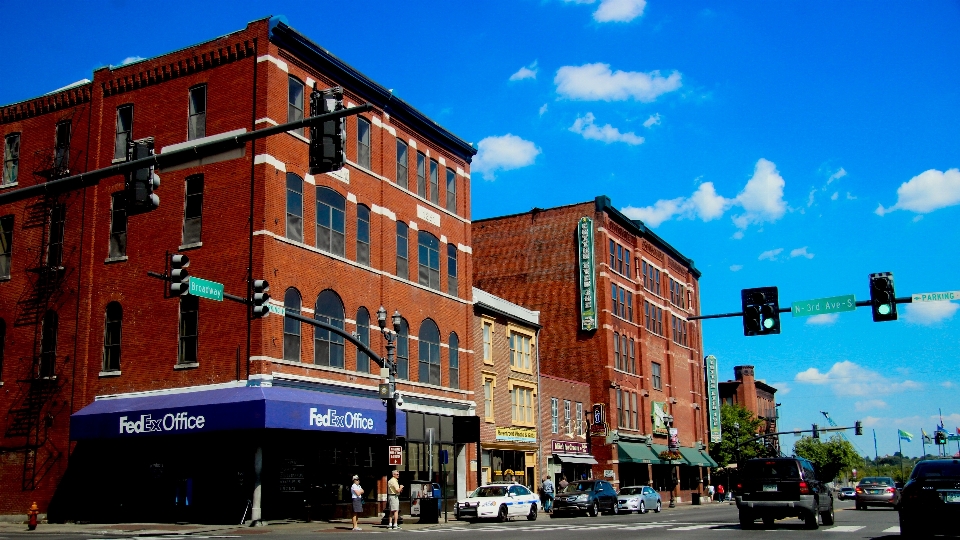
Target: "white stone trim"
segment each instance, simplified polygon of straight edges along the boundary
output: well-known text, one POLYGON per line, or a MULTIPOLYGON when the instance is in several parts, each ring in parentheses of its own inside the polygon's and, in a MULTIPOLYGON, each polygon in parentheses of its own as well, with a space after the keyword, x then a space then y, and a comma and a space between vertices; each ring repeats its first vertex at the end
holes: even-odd
POLYGON ((458 249, 459 250, 469 254, 472 254, 472 248, 469 246, 458 243, 457 245, 458 249))
POLYGON ((415 221, 410 221, 408 224, 408 228, 412 230, 418 231, 419 230, 418 225, 415 221))
POLYGON ((371 207, 371 211, 376 214, 382 215, 393 221, 396 221, 396 214, 388 209, 372 203, 371 207))
POLYGON ((289 73, 288 67, 286 63, 279 59, 271 55, 262 55, 257 58, 257 63, 265 61, 271 62, 284 72, 289 73))
POLYGON ((254 157, 254 165, 263 164, 267 164, 272 166, 276 169, 282 172, 286 172, 285 164, 269 154, 259 154, 254 157))
POLYGON ((412 149, 417 149, 417 144, 415 140, 413 139, 409 139, 408 142, 409 147, 414 148, 412 149))
POLYGON ((268 117, 264 117, 259 119, 258 119, 254 122, 257 124, 266 123, 275 126, 280 125, 276 121, 268 117))
POLYGON ((346 198, 347 201, 353 203, 353 204, 357 204, 357 199, 356 195, 350 192, 348 192, 346 198))
POLYGON ((440 242, 445 244, 448 243, 447 237, 446 236, 441 234, 439 240, 440 242))
POLYGON ((309 174, 305 174, 304 177, 304 181, 309 184, 314 185, 316 185, 316 183, 314 175, 309 174))
POLYGON ((316 83, 316 81, 310 77, 307 77, 305 82, 307 87, 311 89, 311 91, 316 83))
POLYGON ((423 206, 419 204, 417 206, 417 217, 437 227, 441 227, 440 214, 423 206))

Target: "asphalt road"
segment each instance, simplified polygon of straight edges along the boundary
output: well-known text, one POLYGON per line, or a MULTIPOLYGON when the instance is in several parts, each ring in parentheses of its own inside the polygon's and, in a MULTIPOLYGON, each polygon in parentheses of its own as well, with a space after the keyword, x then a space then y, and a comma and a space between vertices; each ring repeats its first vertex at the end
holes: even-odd
POLYGON ((854 510, 852 502, 836 501, 836 525, 822 526, 817 530, 805 530, 800 519, 792 518, 778 521, 768 530, 758 521, 754 530, 740 530, 736 506, 726 504, 712 504, 700 506, 682 506, 675 509, 666 508, 660 513, 617 515, 551 518, 542 514, 534 523, 521 518, 504 523, 481 522, 473 524, 454 520, 425 528, 408 528, 398 531, 390 531, 378 526, 365 525, 363 531, 355 532, 343 527, 319 527, 313 523, 294 527, 268 527, 225 530, 211 533, 136 536, 130 535, 95 535, 66 531, 58 534, 2 531, 0 540, 22 540, 29 537, 45 536, 65 540, 96 540, 136 538, 140 540, 160 540, 186 536, 198 539, 257 537, 261 540, 283 540, 316 539, 318 534, 322 537, 341 537, 373 534, 403 536, 417 535, 432 538, 456 539, 521 538, 552 540, 561 539, 584 540, 585 535, 606 540, 618 538, 662 538, 674 540, 707 539, 781 539, 785 534, 789 539, 820 538, 834 540, 899 538, 898 516, 894 510, 875 508, 863 511, 854 510))

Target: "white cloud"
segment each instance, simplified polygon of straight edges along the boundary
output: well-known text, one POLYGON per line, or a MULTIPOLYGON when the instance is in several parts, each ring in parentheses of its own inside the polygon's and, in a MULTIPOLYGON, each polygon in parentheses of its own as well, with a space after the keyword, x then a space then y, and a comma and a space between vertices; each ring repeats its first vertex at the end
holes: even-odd
POLYGON ((942 208, 960 204, 960 169, 954 168, 943 172, 933 169, 928 170, 904 183, 897 189, 898 201, 894 206, 885 209, 881 204, 874 212, 881 216, 897 210, 906 210, 921 214, 929 213, 942 208))
POLYGON ((594 20, 601 22, 629 22, 642 15, 646 4, 646 0, 601 0, 600 5, 593 15, 594 20))
POLYGON ((744 235, 743 231, 738 230, 733 233, 732 238, 738 240, 743 239, 744 235))
POLYGON ((956 386, 953 382, 949 381, 945 381, 940 384, 940 385, 945 388, 949 389, 954 387, 956 386))
POLYGON ((798 383, 830 386, 837 396, 866 396, 897 393, 921 388, 920 384, 911 380, 895 381, 884 376, 877 372, 865 368, 849 360, 845 360, 834 364, 827 372, 821 372, 815 366, 796 374, 794 380, 798 383))
POLYGON ((621 142, 631 145, 639 145, 644 142, 644 138, 635 134, 634 132, 626 132, 622 133, 616 128, 608 124, 601 126, 594 124, 595 116, 589 112, 583 117, 578 117, 569 129, 572 132, 580 134, 586 139, 598 140, 608 144, 616 142, 621 142))
POLYGON ((798 248, 791 250, 790 255, 791 258, 800 257, 804 257, 808 259, 812 259, 815 255, 807 252, 807 246, 803 246, 805 247, 798 248))
POLYGON ((833 201, 834 201, 838 200, 839 196, 839 192, 835 192, 831 195, 830 199, 833 201))
POLYGON ((528 66, 521 67, 518 71, 511 75, 509 79, 511 81, 515 81, 527 79, 536 79, 537 73, 538 72, 537 65, 537 61, 535 61, 528 66))
POLYGON ((548 103, 547 105, 546 103, 542 105, 539 110, 539 116, 543 117, 542 116, 548 111, 548 103))
POLYGON ((620 209, 623 213, 632 219, 639 219, 651 227, 659 226, 663 222, 676 216, 689 219, 697 217, 704 221, 710 221, 722 216, 731 201, 717 194, 712 182, 705 182, 688 198, 681 197, 670 200, 659 200, 652 206, 640 208, 629 206, 620 209))
POLYGON ((622 208, 621 212, 632 219, 639 219, 649 226, 654 227, 658 226, 663 222, 670 219, 681 212, 681 208, 684 202, 683 197, 671 200, 659 200, 652 206, 640 208, 629 206, 622 208))
POLYGON ((609 64, 601 63, 593 63, 580 66, 563 66, 557 71, 554 81, 557 86, 557 91, 562 97, 577 100, 623 101, 631 99, 643 102, 652 102, 663 94, 677 90, 682 86, 680 73, 675 71, 665 78, 657 70, 646 73, 640 72, 611 71, 609 64))
POLYGON ((536 157, 542 152, 534 143, 508 133, 502 136, 494 136, 486 137, 478 143, 478 152, 473 160, 471 169, 475 172, 481 172, 485 180, 494 180, 496 171, 501 170, 505 171, 525 167, 533 164, 536 157))
POLYGON ((856 411, 864 411, 874 409, 886 408, 887 404, 885 401, 877 399, 870 400, 858 401, 854 404, 856 411))
POLYGON ((834 181, 839 179, 847 175, 847 172, 842 167, 830 176, 827 181, 827 186, 834 181))
POLYGON ((942 301, 940 302, 924 302, 912 303, 898 309, 905 309, 904 318, 908 323, 927 326, 934 325, 952 317, 957 311, 960 305, 953 302, 942 301))
POLYGON ((643 124, 644 127, 649 128, 655 125, 661 125, 661 118, 659 112, 650 116, 643 124))
POLYGON ((839 319, 839 315, 835 313, 829 314, 820 314, 811 316, 806 318, 806 324, 813 325, 830 325, 835 323, 839 319))
POLYGON ((779 254, 784 251, 783 248, 776 248, 776 249, 765 251, 759 255, 758 260, 770 260, 772 261, 776 259, 779 254))
POLYGON ((777 390, 777 395, 779 396, 788 394, 792 391, 792 387, 786 382, 777 382, 772 384, 777 390))
POLYGON ((761 157, 756 164, 753 175, 736 199, 737 203, 743 208, 744 212, 734 217, 733 221, 738 228, 745 229, 751 224, 760 224, 766 222, 773 222, 781 218, 786 210, 786 204, 783 197, 784 180, 777 170, 775 164, 761 157))
POLYGON ((144 60, 145 58, 138 56, 133 56, 125 58, 121 61, 121 62, 118 67, 120 66, 124 66, 137 62, 144 60))
POLYGON ((745 267, 742 265, 732 265, 728 268, 733 272, 737 272, 743 269, 745 267))

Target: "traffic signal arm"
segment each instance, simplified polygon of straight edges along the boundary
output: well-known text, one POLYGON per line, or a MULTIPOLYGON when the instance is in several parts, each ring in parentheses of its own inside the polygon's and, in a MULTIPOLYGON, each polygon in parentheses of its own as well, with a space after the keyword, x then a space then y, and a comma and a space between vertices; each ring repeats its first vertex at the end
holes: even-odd
MULTIPOLYGON (((687 321, 723 318, 736 317, 741 317, 745 314, 742 311, 740 312, 692 316, 686 318, 687 321)), ((895 298, 894 303, 899 304, 912 303, 912 296, 903 297, 895 298)), ((869 300, 863 301, 856 301, 855 304, 858 307, 871 307, 873 303, 869 300)), ((780 307, 778 311, 780 313, 787 313, 791 312, 791 307, 780 307)))

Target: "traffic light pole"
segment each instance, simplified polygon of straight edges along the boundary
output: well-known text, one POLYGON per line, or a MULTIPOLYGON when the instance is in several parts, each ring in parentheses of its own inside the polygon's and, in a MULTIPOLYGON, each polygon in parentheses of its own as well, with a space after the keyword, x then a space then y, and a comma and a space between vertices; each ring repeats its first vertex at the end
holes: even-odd
POLYGON ((21 201, 36 196, 67 191, 95 185, 105 178, 152 166, 162 171, 164 167, 171 167, 243 147, 247 142, 276 134, 321 124, 326 121, 330 121, 373 110, 373 104, 366 103, 361 105, 315 116, 301 120, 222 138, 151 156, 112 165, 104 168, 69 176, 14 190, 10 190, 0 194, 0 205, 21 201))
MULTIPOLYGON (((694 320, 715 319, 720 318, 737 317, 741 317, 745 314, 741 311, 739 312, 705 315, 687 317, 687 321, 694 320)), ((899 304, 912 303, 912 297, 901 297, 895 299, 894 303, 899 304)), ((873 304, 869 299, 864 301, 855 301, 855 307, 869 307, 873 304)), ((785 307, 781 307, 778 311, 778 313, 790 313, 793 308, 785 307)))

